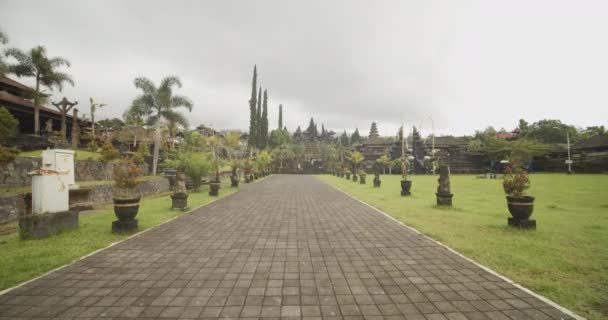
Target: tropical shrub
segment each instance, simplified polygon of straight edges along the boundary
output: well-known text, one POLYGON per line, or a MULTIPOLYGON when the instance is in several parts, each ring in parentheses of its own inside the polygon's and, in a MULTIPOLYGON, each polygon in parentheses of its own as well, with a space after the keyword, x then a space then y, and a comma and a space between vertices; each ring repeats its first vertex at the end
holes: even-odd
POLYGON ((132 158, 137 165, 140 165, 145 163, 145 158, 149 153, 148 147, 146 144, 140 143, 136 152, 134 153, 132 158))
POLYGON ((517 197, 521 197, 525 195, 525 190, 530 187, 530 182, 528 172, 522 168, 518 166, 514 167, 510 166, 506 169, 505 175, 503 177, 503 188, 506 194, 510 196, 517 197))
POLYGON ((210 173, 211 167, 211 162, 208 156, 201 153, 187 153, 183 158, 183 165, 185 174, 193 181, 194 189, 197 190, 200 188, 201 180, 202 178, 210 173))
POLYGON ((115 197, 120 198, 130 198, 134 196, 134 190, 140 182, 140 177, 142 174, 142 170, 132 160, 127 158, 124 158, 117 162, 113 165, 113 176, 115 197))
MULTIPOLYGON (((18 124, 18 120, 12 116, 8 110, 4 107, 0 107, 0 143, 5 139, 11 136, 16 132, 16 128, 18 124)), ((14 148, 10 147, 4 147, 0 145, 0 165, 4 165, 14 160, 19 153, 19 149, 14 148)))
POLYGON ((100 152, 101 154, 101 161, 104 162, 109 162, 113 160, 118 159, 120 156, 120 151, 115 148, 114 147, 112 143, 111 138, 107 137, 102 147, 100 152))

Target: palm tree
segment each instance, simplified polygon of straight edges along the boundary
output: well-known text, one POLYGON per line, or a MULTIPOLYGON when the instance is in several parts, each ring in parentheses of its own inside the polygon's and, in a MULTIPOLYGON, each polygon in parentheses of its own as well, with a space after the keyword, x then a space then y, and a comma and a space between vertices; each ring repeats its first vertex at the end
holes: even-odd
POLYGON ((283 167, 283 161, 294 157, 294 153, 292 149, 288 145, 284 144, 274 149, 273 148, 272 154, 273 158, 279 160, 279 171, 280 173, 283 167))
POLYGON ((26 52, 16 48, 11 48, 6 51, 6 56, 12 56, 19 62, 13 65, 9 65, 8 71, 22 78, 22 76, 35 78, 34 103, 34 128, 35 134, 39 134, 40 130, 39 108, 41 92, 42 87, 46 87, 52 90, 55 88, 62 92, 64 82, 66 82, 74 86, 74 82, 70 75, 55 70, 62 66, 70 66, 69 61, 61 57, 48 58, 45 47, 41 46, 37 46, 26 52))
POLYGON ((106 106, 106 104, 100 103, 94 103, 94 101, 92 97, 90 97, 90 106, 92 130, 92 136, 95 137, 95 113, 97 108, 101 108, 105 106, 106 106))
POLYGON ((385 173, 386 175, 386 170, 388 167, 389 171, 389 176, 392 172, 392 160, 386 155, 384 155, 375 161, 378 161, 376 162, 383 166, 384 175, 385 173))
POLYGON ((161 119, 178 122, 187 122, 184 116, 174 110, 180 107, 184 107, 191 111, 193 106, 190 100, 185 96, 173 94, 173 86, 182 87, 181 81, 176 76, 170 76, 162 79, 160 86, 158 87, 150 80, 144 77, 139 77, 134 80, 134 84, 137 89, 141 89, 143 93, 134 99, 128 113, 133 114, 137 114, 148 117, 148 124, 153 124, 155 128, 153 163, 152 174, 156 175, 159 157, 161 130, 161 119))
MULTIPOLYGON (((7 65, 6 65, 2 59, 2 55, 0 55, 0 77, 5 75, 7 73, 8 69, 7 65)), ((0 30, 0 44, 5 44, 8 42, 8 38, 7 35, 0 30)))
POLYGON ((353 169, 353 174, 357 174, 358 165, 363 161, 363 157, 361 153, 358 151, 354 151, 351 155, 351 161, 353 165, 354 171, 353 169))
POLYGON ((239 163, 237 158, 237 154, 240 142, 240 134, 236 132, 230 132, 225 134, 224 140, 224 144, 226 148, 231 161, 232 174, 235 178, 237 175, 237 170, 239 166, 239 163))

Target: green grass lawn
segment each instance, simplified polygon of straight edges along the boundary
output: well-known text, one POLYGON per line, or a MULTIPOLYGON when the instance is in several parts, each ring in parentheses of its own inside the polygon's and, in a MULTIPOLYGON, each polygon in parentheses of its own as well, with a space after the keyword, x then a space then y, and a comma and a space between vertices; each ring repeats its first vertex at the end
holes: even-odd
MULTIPOLYGON (((75 160, 98 160, 101 158, 101 154, 97 152, 93 152, 86 150, 80 149, 75 151, 75 160)), ((31 151, 23 151, 18 154, 18 157, 39 158, 42 156, 42 151, 44 150, 35 150, 31 151)))
MULTIPOLYGON (((21 241, 17 233, 8 235, 0 236, 0 290, 10 287, 73 261, 89 253, 109 245, 114 242, 125 239, 129 235, 118 235, 111 233, 111 222, 116 219, 111 205, 103 206, 101 212, 87 215, 80 215, 79 228, 45 239, 21 241)), ((169 194, 143 199, 137 217, 139 221, 139 231, 145 230, 171 218, 185 213, 185 211, 171 209, 171 200, 169 194)), ((188 202, 190 208, 195 208, 218 198, 208 196, 208 187, 204 186, 199 192, 191 192, 188 202)), ((229 187, 229 181, 222 183, 219 198, 235 192, 237 189, 229 187)))
POLYGON ((532 218, 537 220, 537 231, 516 230, 507 226, 508 211, 500 180, 479 179, 470 175, 451 175, 454 208, 450 209, 434 208, 437 176, 413 176, 412 197, 400 197, 400 176, 381 176, 382 188, 372 188, 372 175, 367 176, 368 183, 364 185, 329 175, 318 176, 322 180, 389 214, 406 224, 447 245, 479 263, 489 267, 530 289, 555 301, 590 319, 608 318, 606 311, 608 307, 608 175, 531 174, 532 186, 528 193, 536 197, 535 208, 532 218))

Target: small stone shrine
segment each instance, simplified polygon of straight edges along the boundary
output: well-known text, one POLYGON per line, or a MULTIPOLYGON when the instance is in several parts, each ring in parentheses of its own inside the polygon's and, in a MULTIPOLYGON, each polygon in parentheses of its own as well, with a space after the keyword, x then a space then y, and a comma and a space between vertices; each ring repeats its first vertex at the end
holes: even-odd
POLYGON ((440 165, 438 169, 439 173, 438 183, 439 183, 436 194, 437 200, 437 206, 447 206, 452 207, 452 200, 453 194, 451 193, 450 178, 449 179, 450 171, 449 166, 445 165, 440 165))

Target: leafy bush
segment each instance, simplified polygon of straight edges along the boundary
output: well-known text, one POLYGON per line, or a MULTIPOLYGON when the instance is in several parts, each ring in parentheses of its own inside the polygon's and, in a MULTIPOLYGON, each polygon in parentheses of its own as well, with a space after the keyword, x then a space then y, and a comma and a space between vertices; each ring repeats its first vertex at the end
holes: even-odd
POLYGON ((94 141, 90 141, 86 146, 86 150, 92 152, 97 152, 98 148, 98 146, 96 142, 94 141))
POLYGON ((123 158, 118 162, 114 164, 113 169, 113 177, 115 190, 115 194, 119 197, 129 197, 133 196, 134 189, 140 182, 139 178, 142 174, 142 170, 132 160, 127 158, 123 158))
POLYGON ((101 149, 101 161, 104 162, 108 162, 119 158, 120 156, 120 152, 113 146, 110 138, 107 138, 104 143, 101 149))
MULTIPOLYGON (((15 134, 17 125, 18 125, 18 120, 14 118, 6 108, 0 106, 0 142, 5 139, 15 134)), ((15 148, 10 147, 6 147, 0 146, 0 165, 4 165, 14 160, 18 154, 19 154, 20 150, 15 148)))
POLYGON ((148 146, 142 143, 140 143, 137 150, 133 155, 133 160, 136 164, 140 165, 144 163, 145 162, 145 158, 149 153, 148 146))
POLYGON ((521 167, 517 167, 513 168, 510 165, 506 170, 505 174, 503 178, 503 188, 506 194, 510 196, 521 197, 525 195, 525 190, 530 187, 530 182, 528 172, 521 167))
POLYGON ((19 123, 17 119, 13 117, 11 113, 4 107, 0 107, 0 140, 3 140, 15 134, 17 125, 19 123))
POLYGON ((185 174, 194 181, 194 189, 199 190, 201 178, 208 175, 211 169, 211 162, 208 157, 201 153, 189 153, 183 157, 183 165, 185 174))
POLYGON ((9 163, 15 159, 19 153, 20 151, 19 149, 10 147, 4 147, 0 146, 0 165, 5 165, 9 163))

